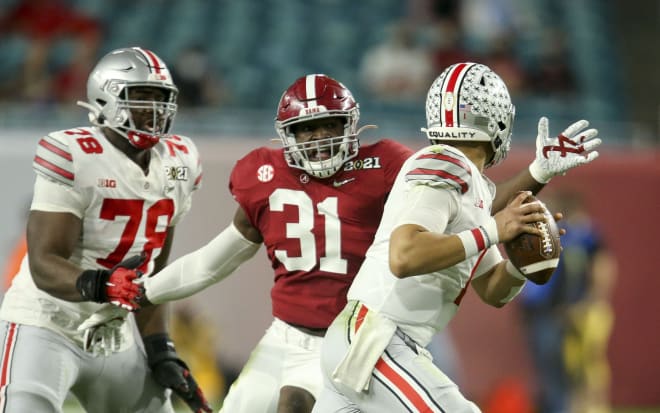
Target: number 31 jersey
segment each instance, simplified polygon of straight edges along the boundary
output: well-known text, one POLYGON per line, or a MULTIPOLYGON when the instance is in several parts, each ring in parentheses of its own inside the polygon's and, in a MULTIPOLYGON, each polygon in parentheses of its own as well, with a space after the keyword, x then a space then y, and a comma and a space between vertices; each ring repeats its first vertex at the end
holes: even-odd
MULTIPOLYGON (((137 254, 145 253, 148 259, 139 269, 146 274, 150 273, 165 241, 168 227, 175 225, 190 208, 192 194, 201 184, 201 166, 197 149, 189 138, 177 135, 162 140, 151 149, 148 173, 144 173, 140 167, 110 143, 98 128, 87 127, 50 133, 38 142, 33 167, 37 175, 31 210, 71 213, 82 220, 82 233, 69 260, 84 269, 109 269, 124 259, 137 254)), ((54 329, 78 341, 75 329, 84 319, 104 305, 90 302, 70 302, 58 299, 37 288, 32 279, 26 257, 3 301, 0 317, 9 321, 54 329)))
POLYGON ((406 147, 391 140, 382 140, 373 144, 362 146, 357 157, 347 162, 339 172, 326 179, 313 179, 303 170, 289 167, 285 161, 282 149, 258 148, 238 161, 231 174, 230 191, 245 212, 252 225, 260 231, 275 274, 275 283, 271 291, 273 315, 290 324, 311 328, 326 328, 346 303, 346 293, 362 261, 380 220, 385 201, 400 167, 412 152, 406 147))

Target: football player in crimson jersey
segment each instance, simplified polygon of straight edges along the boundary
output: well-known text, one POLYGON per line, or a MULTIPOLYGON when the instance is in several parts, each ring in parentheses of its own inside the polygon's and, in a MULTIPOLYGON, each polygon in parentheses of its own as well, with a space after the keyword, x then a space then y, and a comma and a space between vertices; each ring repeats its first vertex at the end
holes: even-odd
MULTIPOLYGON (((431 84, 426 101, 427 127, 424 131, 432 144, 415 153, 405 161, 392 188, 373 242, 347 294, 348 302, 327 330, 321 356, 324 387, 313 412, 480 412, 479 407, 463 397, 455 384, 434 364, 425 348, 435 333, 444 328, 454 315, 469 285, 485 303, 499 308, 511 301, 523 288, 526 278, 498 252, 498 243, 507 242, 524 232, 541 236, 541 230, 526 224, 543 220, 543 206, 539 203, 522 203, 529 192, 519 194, 507 205, 493 216, 494 185, 482 171, 502 161, 509 150, 515 110, 504 82, 486 66, 470 62, 451 65, 431 84)), ((574 141, 572 136, 588 125, 579 121, 560 135, 573 152, 569 157, 580 157, 579 164, 593 160, 598 153, 588 153, 600 143, 595 129, 585 130, 574 141)), ((546 137, 547 119, 539 127, 540 136, 546 137)))
MULTIPOLYGON (((229 275, 241 264, 252 257, 263 243, 274 270, 274 284, 271 292, 274 321, 255 349, 237 381, 233 385, 223 403, 222 412, 309 412, 322 386, 320 367, 320 344, 327 328, 346 303, 346 293, 376 232, 386 200, 402 163, 412 154, 411 150, 391 140, 381 140, 372 144, 358 145, 359 108, 350 91, 341 83, 325 75, 311 74, 297 79, 283 94, 278 104, 275 127, 283 145, 282 149, 258 148, 236 163, 230 179, 230 190, 239 204, 232 223, 207 245, 176 260, 157 275, 144 281, 146 299, 142 303, 160 303, 189 296, 229 275)), ((523 189, 538 191, 551 177, 583 162, 570 157, 572 164, 557 164, 537 155, 534 165, 498 187, 498 195, 493 202, 494 210, 500 210, 512 194, 523 189)), ((548 138, 547 134, 538 138, 541 146, 555 144, 556 138, 548 138)))
POLYGON ((0 412, 60 412, 70 390, 88 412, 173 412, 167 388, 171 388, 196 412, 211 412, 209 406, 185 364, 177 355, 167 335, 164 306, 146 308, 130 317, 128 311, 136 308, 136 286, 132 281, 141 274, 151 274, 163 267, 168 258, 175 224, 189 211, 192 193, 200 186, 202 171, 197 150, 190 138, 168 134, 176 111, 177 90, 163 61, 151 51, 135 47, 115 50, 103 57, 90 74, 87 86, 88 102, 78 102, 88 110, 92 126, 52 132, 39 141, 33 163, 36 178, 26 233, 28 252, 2 303, 0 318, 1 357, 0 362, 0 412), (146 351, 146 359, 133 332, 135 321, 146 351))

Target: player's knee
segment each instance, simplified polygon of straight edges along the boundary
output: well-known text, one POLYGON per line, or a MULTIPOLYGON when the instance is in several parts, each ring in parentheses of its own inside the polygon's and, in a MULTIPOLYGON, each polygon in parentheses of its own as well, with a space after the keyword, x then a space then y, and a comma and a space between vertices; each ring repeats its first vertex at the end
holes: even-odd
POLYGON ((315 400, 314 396, 311 393, 304 389, 292 386, 285 386, 280 389, 280 396, 277 413, 311 413, 315 400))

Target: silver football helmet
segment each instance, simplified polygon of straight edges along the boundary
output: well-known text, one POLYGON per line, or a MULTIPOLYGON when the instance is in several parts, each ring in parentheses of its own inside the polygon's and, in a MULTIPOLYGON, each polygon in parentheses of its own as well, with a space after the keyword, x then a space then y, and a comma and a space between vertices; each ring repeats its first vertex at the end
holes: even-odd
POLYGON ((131 144, 140 149, 152 148, 160 139, 168 134, 177 110, 176 99, 179 91, 174 84, 170 73, 164 62, 151 51, 136 47, 115 50, 102 57, 89 76, 87 84, 87 102, 78 102, 79 105, 88 109, 90 122, 97 126, 109 128, 128 139, 131 144), (129 100, 129 89, 135 87, 148 87, 159 88, 165 92, 165 101, 143 100, 129 100), (149 111, 153 113, 153 121, 138 126, 133 118, 132 110, 149 111))
POLYGON ((426 108, 427 128, 421 128, 433 144, 439 141, 485 141, 491 143, 494 154, 484 167, 494 166, 505 158, 510 148, 512 129, 515 113, 515 108, 511 101, 508 90, 502 79, 487 66, 475 63, 467 62, 451 65, 432 83, 427 95, 426 108))

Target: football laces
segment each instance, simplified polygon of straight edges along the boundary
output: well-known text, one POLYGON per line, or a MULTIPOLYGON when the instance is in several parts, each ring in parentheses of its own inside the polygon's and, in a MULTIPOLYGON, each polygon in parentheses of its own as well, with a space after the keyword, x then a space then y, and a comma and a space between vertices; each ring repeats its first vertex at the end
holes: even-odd
POLYGON ((550 237, 549 230, 548 226, 546 222, 539 222, 538 227, 542 234, 542 241, 541 239, 544 254, 550 255, 553 251, 553 247, 552 238, 550 237))

